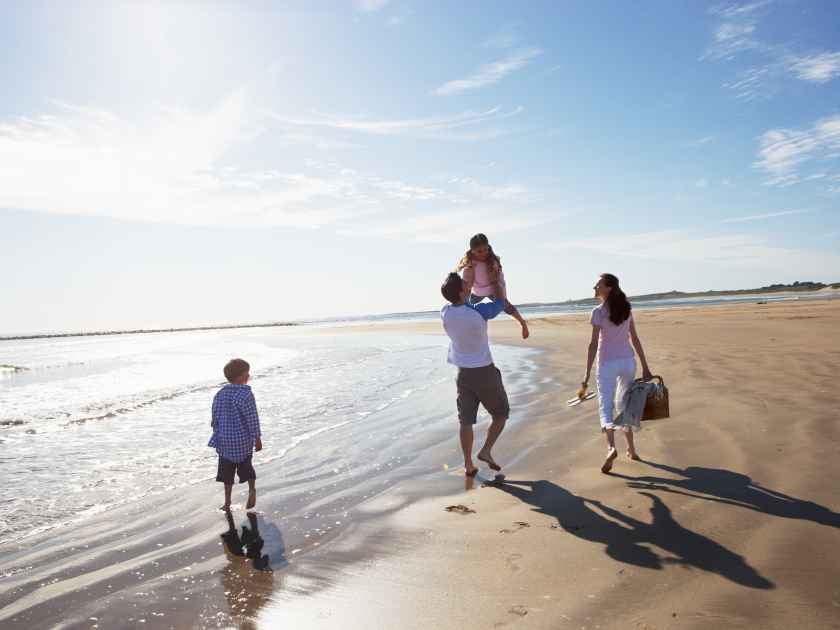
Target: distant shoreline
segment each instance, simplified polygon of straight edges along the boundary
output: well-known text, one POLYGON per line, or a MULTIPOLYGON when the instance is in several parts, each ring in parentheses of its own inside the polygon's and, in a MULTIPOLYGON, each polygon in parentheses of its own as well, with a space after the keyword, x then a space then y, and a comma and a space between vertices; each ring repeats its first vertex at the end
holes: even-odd
MULTIPOLYGON (((15 341, 58 338, 184 332, 258 328, 289 327, 311 324, 326 324, 350 321, 361 321, 374 317, 378 318, 397 317, 407 315, 425 315, 435 313, 435 310, 425 311, 328 318, 285 322, 207 325, 183 327, 145 329, 132 329, 105 331, 21 334, 17 335, 0 335, 0 341, 15 341)), ((695 292, 691 293, 676 291, 630 296, 631 301, 640 302, 673 299, 757 295, 755 296, 801 292, 816 292, 826 290, 840 290, 840 283, 799 282, 789 285, 779 284, 753 289, 730 290, 695 292)), ((575 300, 525 303, 518 304, 518 308, 542 308, 556 306, 583 306, 596 304, 595 298, 584 298, 575 300)))

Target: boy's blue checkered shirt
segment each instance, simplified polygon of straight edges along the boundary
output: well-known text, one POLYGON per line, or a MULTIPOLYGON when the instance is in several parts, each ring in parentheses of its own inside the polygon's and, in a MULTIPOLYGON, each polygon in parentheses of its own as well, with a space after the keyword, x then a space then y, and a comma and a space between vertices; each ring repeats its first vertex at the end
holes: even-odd
POLYGON ((207 446, 215 448, 220 456, 232 462, 242 462, 251 456, 256 438, 261 437, 259 419, 254 396, 249 385, 226 384, 215 395, 212 406, 212 424, 213 434, 207 446))

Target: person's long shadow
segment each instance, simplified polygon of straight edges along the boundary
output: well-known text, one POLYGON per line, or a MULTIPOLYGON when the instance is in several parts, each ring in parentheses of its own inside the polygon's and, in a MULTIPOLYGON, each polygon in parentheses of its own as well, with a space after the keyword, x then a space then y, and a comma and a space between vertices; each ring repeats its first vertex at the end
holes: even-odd
POLYGON ((840 514, 822 505, 809 501, 802 500, 762 486, 746 475, 724 469, 690 466, 683 469, 653 462, 645 461, 644 463, 656 469, 679 476, 678 479, 655 476, 631 476, 613 472, 609 474, 628 481, 628 486, 632 488, 661 491, 744 508, 779 517, 811 521, 823 525, 840 528, 840 514))
POLYGON ((289 564, 285 558, 285 547, 281 532, 275 525, 266 523, 261 516, 251 512, 247 513, 247 525, 243 523, 241 536, 237 530, 232 514, 227 512, 228 530, 221 535, 229 562, 222 571, 221 578, 231 617, 238 622, 241 628, 252 629, 257 612, 268 602, 275 587, 272 564, 278 568, 289 564))
POLYGON ((707 537, 687 529, 675 520, 666 504, 658 496, 645 492, 640 493, 652 501, 650 512, 653 522, 647 523, 627 515, 598 501, 575 495, 547 480, 531 481, 506 481, 492 485, 535 507, 535 511, 557 518, 558 527, 579 538, 604 545, 606 554, 617 561, 647 568, 660 569, 666 564, 676 563, 715 573, 744 586, 761 589, 773 589, 775 584, 762 576, 739 555, 707 537), (676 557, 662 557, 647 545, 658 547, 676 557))

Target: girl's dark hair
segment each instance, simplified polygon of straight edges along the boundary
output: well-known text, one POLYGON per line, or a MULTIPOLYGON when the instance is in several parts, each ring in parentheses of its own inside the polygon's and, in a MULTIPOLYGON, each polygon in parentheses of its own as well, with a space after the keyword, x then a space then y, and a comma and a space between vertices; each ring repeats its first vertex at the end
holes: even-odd
POLYGON ((470 247, 459 262, 456 271, 460 271, 472 264, 472 257, 471 250, 476 247, 483 245, 488 246, 488 257, 487 261, 490 278, 494 282, 498 280, 499 271, 502 267, 500 257, 496 255, 486 235, 482 233, 478 233, 471 237, 469 244, 470 247))
POLYGON ((609 318, 612 323, 616 325, 620 325, 630 317, 632 307, 627 297, 619 285, 619 280, 614 274, 604 273, 600 277, 606 286, 611 288, 611 291, 605 302, 609 313, 609 318))

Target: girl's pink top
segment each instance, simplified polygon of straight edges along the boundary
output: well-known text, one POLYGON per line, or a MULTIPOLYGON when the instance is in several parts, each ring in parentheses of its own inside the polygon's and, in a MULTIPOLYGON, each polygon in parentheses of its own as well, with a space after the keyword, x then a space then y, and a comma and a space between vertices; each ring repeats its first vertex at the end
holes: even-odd
POLYGON ((629 330, 632 319, 632 314, 623 322, 619 325, 615 325, 609 318, 609 311, 605 303, 593 309, 590 322, 594 325, 600 327, 598 354, 598 364, 617 359, 634 358, 634 353, 631 344, 629 330))
MULTIPOLYGON (((477 296, 482 297, 492 296, 496 294, 496 288, 491 280, 488 266, 486 262, 476 261, 472 261, 471 266, 463 269, 463 279, 468 285, 472 284, 472 293, 477 296)), ((504 291, 505 283, 503 270, 499 270, 499 283, 504 291)), ((496 297, 505 297, 498 294, 496 297)))

